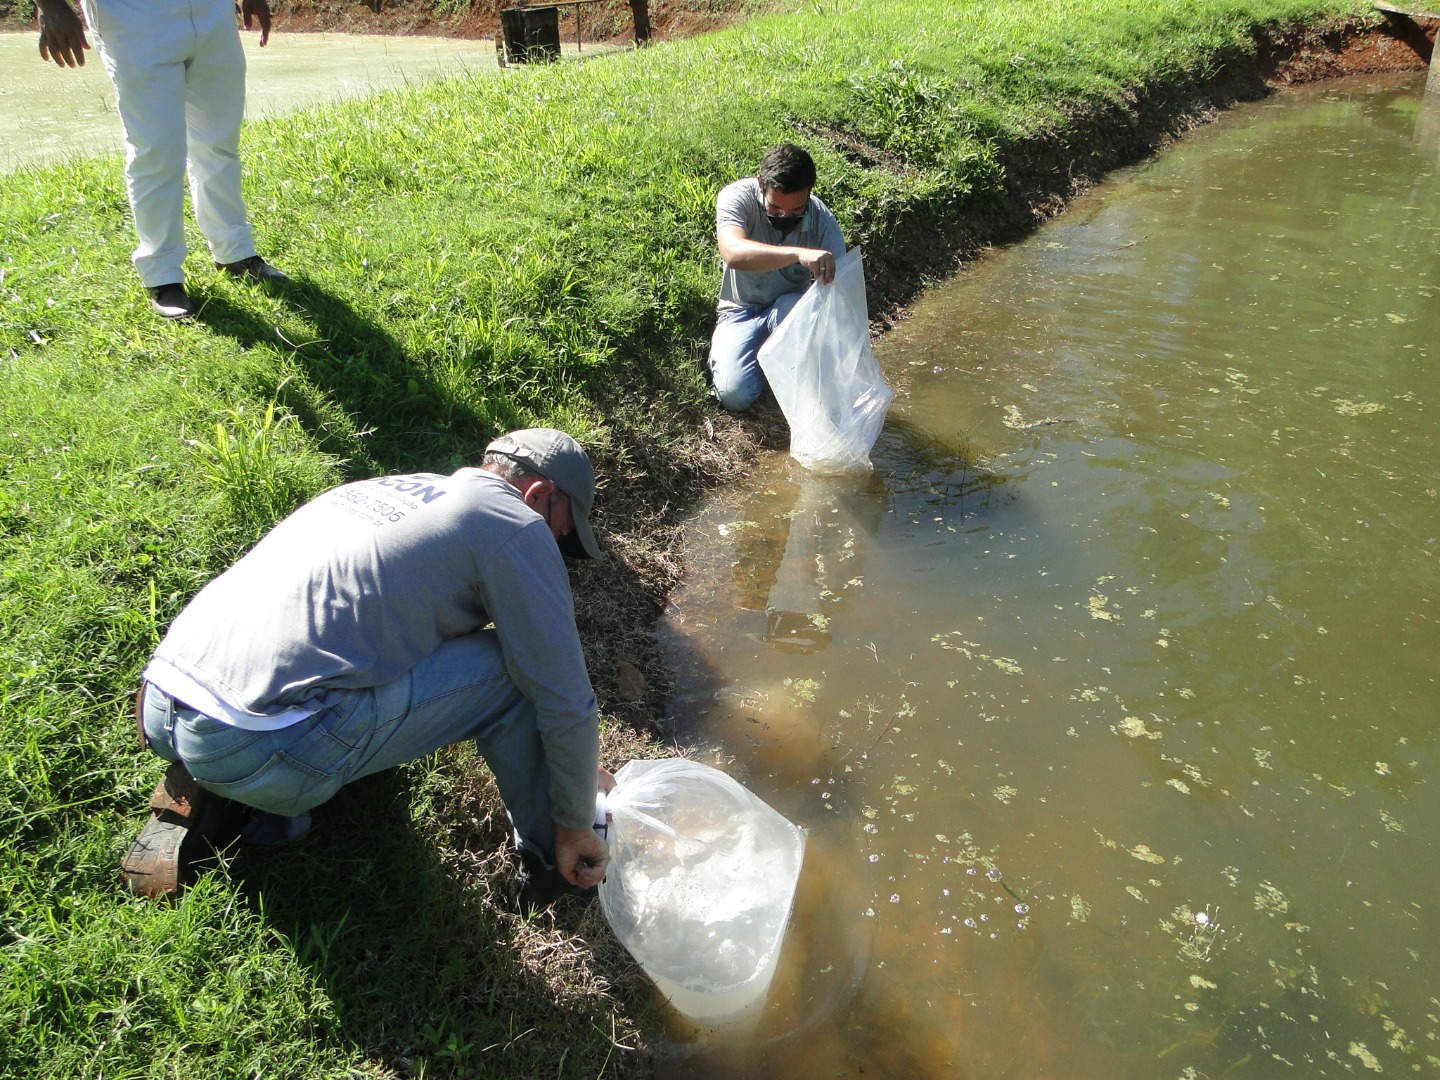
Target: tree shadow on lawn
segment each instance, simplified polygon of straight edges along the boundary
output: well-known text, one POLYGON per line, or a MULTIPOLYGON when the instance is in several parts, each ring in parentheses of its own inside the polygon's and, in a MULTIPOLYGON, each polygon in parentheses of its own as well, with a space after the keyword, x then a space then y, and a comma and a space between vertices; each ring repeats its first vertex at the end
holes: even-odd
MULTIPOLYGON (((234 304, 223 287, 198 296, 203 302, 196 320, 216 333, 230 337, 245 351, 266 347, 282 360, 264 369, 256 389, 293 413, 323 451, 345 459, 353 476, 442 468, 443 463, 476 458, 476 447, 495 434, 495 423, 439 386, 386 329, 343 298, 300 274, 287 281, 256 286, 278 301, 280 326, 257 307, 234 304)), ((502 421, 515 419, 507 402, 494 403, 502 421)))
POLYGON ((510 914, 508 896, 514 865, 508 852, 508 824, 494 799, 483 797, 486 782, 477 759, 457 761, 461 806, 444 808, 449 827, 440 835, 423 830, 409 806, 426 796, 404 768, 357 781, 315 812, 315 833, 293 848, 275 851, 242 850, 230 866, 255 908, 324 989, 331 1007, 317 1011, 317 1041, 346 1048, 401 1075, 452 1076, 488 1075, 502 1053, 501 1075, 600 1076, 645 1075, 644 1055, 612 1045, 612 1015, 623 1012, 607 990, 637 977, 594 903, 567 900, 527 921, 510 914))

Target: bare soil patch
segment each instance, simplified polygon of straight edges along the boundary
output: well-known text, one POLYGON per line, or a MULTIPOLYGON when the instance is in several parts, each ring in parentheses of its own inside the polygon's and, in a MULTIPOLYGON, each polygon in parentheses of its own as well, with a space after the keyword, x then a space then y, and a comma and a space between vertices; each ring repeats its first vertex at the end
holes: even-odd
MULTIPOLYGON (((474 0, 470 3, 443 4, 432 0, 380 0, 372 5, 370 0, 270 0, 275 33, 319 32, 444 37, 471 40, 492 40, 500 33, 500 10, 518 6, 541 6, 537 0, 474 0)), ((650 23, 652 40, 678 39, 718 29, 743 19, 740 0, 728 3, 707 3, 701 8, 685 0, 650 0, 650 23)), ((581 8, 585 40, 633 41, 632 14, 628 0, 598 0, 581 8)), ((17 16, 18 3, 0 0, 0 30, 17 31, 34 28, 34 20, 17 16)), ((561 10, 561 38, 573 40, 574 16, 569 8, 561 10)))
MULTIPOLYGON (((360 0, 279 0, 271 6, 277 20, 291 32, 336 32, 434 36, 481 40, 496 38, 500 29, 500 10, 518 6, 541 6, 538 0, 517 3, 513 0, 478 0, 445 12, 432 0, 379 0, 377 13, 360 0)), ((720 10, 699 10, 683 0, 650 0, 649 12, 652 39, 663 40, 686 37, 718 29, 740 20, 739 3, 706 5, 720 10)), ((600 0, 581 9, 585 40, 633 41, 632 14, 628 0, 600 0)), ((573 34, 574 17, 570 9, 561 9, 562 39, 573 34)))

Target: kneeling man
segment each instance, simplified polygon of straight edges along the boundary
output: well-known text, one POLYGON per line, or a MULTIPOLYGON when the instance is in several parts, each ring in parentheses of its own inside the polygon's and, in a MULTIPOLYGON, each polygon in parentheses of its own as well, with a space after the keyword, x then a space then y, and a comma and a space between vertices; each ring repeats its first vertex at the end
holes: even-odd
POLYGON ((177 617, 145 670, 139 711, 145 743, 173 765, 151 799, 151 818, 121 864, 128 885, 141 895, 168 895, 183 884, 217 820, 216 807, 251 807, 241 838, 278 846, 309 828, 308 811, 331 797, 343 784, 472 738, 495 777, 523 858, 524 900, 545 903, 567 890, 589 890, 603 878, 609 850, 593 828, 597 786, 609 791, 614 779, 598 765, 598 711, 578 636, 564 555, 600 558, 589 520, 595 492, 591 461, 571 436, 548 428, 513 432, 490 444, 479 467, 362 480, 330 490, 288 516, 231 568, 210 582, 177 617))
POLYGON ((827 285, 834 280, 837 259, 845 253, 845 241, 835 217, 813 191, 817 170, 809 153, 797 146, 782 143, 764 154, 758 174, 727 185, 717 196, 717 241, 724 268, 708 365, 719 404, 736 413, 750 408, 763 392, 767 384, 757 359, 760 346, 781 323, 813 280, 827 285))

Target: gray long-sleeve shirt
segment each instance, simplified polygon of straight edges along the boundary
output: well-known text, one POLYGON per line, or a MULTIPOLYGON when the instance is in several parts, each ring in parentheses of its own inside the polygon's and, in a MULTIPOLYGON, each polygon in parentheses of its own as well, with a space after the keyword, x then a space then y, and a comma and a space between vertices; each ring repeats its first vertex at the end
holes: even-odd
POLYGON ((200 711, 244 729, 281 727, 321 708, 329 691, 380 686, 403 675, 447 640, 494 623, 509 674, 535 708, 551 774, 552 816, 563 825, 582 829, 593 821, 598 751, 597 707, 577 633, 568 574, 545 520, 525 505, 517 489, 492 473, 466 467, 447 477, 436 474, 388 476, 350 483, 326 492, 285 519, 230 569, 210 582, 177 617, 146 670, 145 678, 200 711))

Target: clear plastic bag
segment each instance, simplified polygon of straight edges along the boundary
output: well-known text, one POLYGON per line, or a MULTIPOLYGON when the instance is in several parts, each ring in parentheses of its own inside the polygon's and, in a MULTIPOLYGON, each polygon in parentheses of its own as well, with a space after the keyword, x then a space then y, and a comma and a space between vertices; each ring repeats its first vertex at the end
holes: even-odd
POLYGON ((763 997, 773 975, 792 905, 805 845, 805 833, 732 778, 704 764, 680 759, 631 761, 619 770, 605 805, 612 817, 608 833, 612 859, 599 890, 602 911, 619 940, 679 1010, 697 1018, 714 1019, 737 1013, 763 997))
POLYGON ((758 361, 791 429, 790 455, 809 470, 826 474, 870 469, 869 453, 881 429, 893 392, 883 379, 871 349, 861 250, 856 246, 838 260, 835 280, 828 285, 813 284, 759 351, 758 361))

